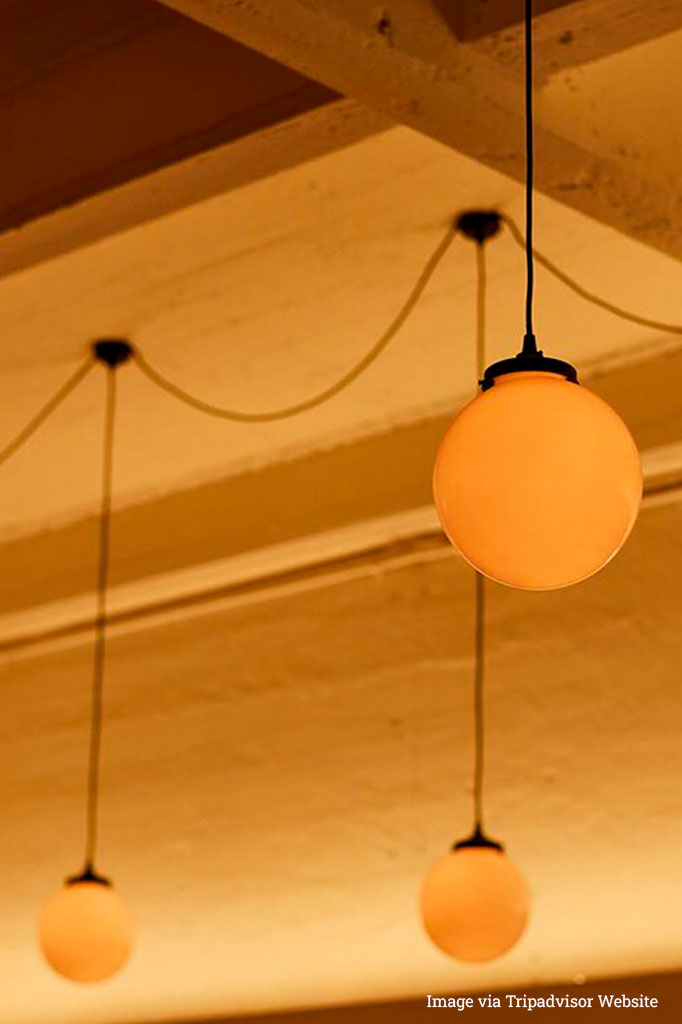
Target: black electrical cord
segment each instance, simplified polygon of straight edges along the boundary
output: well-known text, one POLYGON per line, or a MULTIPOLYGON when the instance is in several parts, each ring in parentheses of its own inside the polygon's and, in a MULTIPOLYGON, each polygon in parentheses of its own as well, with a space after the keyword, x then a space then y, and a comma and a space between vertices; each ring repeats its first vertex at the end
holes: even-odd
MULTIPOLYGON (((290 406, 258 413, 248 413, 211 404, 193 395, 168 379, 148 362, 138 348, 132 349, 132 357, 141 371, 155 384, 184 403, 206 414, 227 420, 246 423, 269 422, 288 418, 321 405, 341 392, 360 376, 383 352, 415 307, 431 277, 447 251, 457 233, 473 236, 457 228, 460 216, 447 231, 427 262, 405 302, 387 329, 362 359, 335 383, 307 400, 290 406)), ((682 334, 682 326, 665 323, 631 313, 590 293, 532 246, 532 126, 529 118, 531 147, 530 152, 530 187, 526 192, 528 224, 525 239, 518 226, 508 214, 499 212, 498 217, 509 229, 514 239, 525 251, 528 282, 526 307, 531 330, 524 339, 524 352, 537 352, 537 346, 532 330, 532 303, 534 279, 534 258, 579 296, 622 318, 655 329, 674 334, 682 334)), ((484 331, 485 309, 480 297, 485 290, 484 241, 477 243, 479 286, 478 315, 484 331)), ((479 357, 479 381, 483 375, 484 364, 479 357)))
POLYGON ((525 314, 525 335, 523 343, 523 353, 534 353, 538 351, 533 329, 533 302, 534 280, 533 245, 533 200, 534 178, 533 70, 532 35, 532 0, 525 0, 524 38, 525 42, 525 117, 526 139, 526 266, 527 280, 525 314))
POLYGON ((485 679, 485 607, 486 603, 485 578, 482 574, 475 571, 475 617, 474 706, 475 743, 474 766, 474 788, 473 792, 474 808, 474 832, 483 832, 483 789, 484 783, 485 749, 484 685, 485 679))
MULTIPOLYGON (((204 401, 192 395, 169 380, 151 365, 137 348, 131 350, 131 354, 138 367, 151 381, 164 390, 199 411, 223 419, 246 423, 269 422, 284 419, 318 407, 341 392, 358 378, 384 351, 403 325, 417 304, 427 285, 458 233, 456 223, 451 223, 423 268, 406 300, 386 330, 363 357, 337 381, 312 397, 294 405, 260 413, 251 413, 223 408, 204 401)), ((51 414, 76 387, 97 362, 95 357, 89 356, 9 444, 0 451, 0 465, 10 458, 32 436, 51 414)))
POLYGON ((476 246, 476 365, 477 383, 482 378, 486 365, 485 339, 486 333, 486 300, 487 278, 485 242, 478 242, 476 246))
MULTIPOLYGON (((485 680, 485 619, 486 597, 485 578, 480 572, 475 571, 474 636, 474 774, 473 779, 474 835, 483 833, 483 797, 485 754, 484 684, 485 680)), ((476 380, 480 381, 484 373, 486 362, 485 344, 486 340, 486 295, 487 285, 485 240, 476 243, 476 380)))
POLYGON ((94 364, 94 360, 90 355, 78 368, 35 415, 23 429, 0 452, 0 465, 6 461, 19 449, 23 446, 38 429, 71 393, 92 368, 94 364))
POLYGON ((383 352, 398 332, 416 305, 432 276, 457 234, 457 227, 452 223, 427 262, 403 305, 389 326, 363 357, 336 382, 310 398, 290 406, 258 413, 250 413, 217 406, 195 397, 154 369, 138 349, 134 349, 133 358, 141 371, 155 384, 170 394, 199 411, 215 417, 242 423, 271 422, 288 418, 317 407, 339 394, 359 377, 383 352))
POLYGON ((97 877, 95 871, 95 859, 97 842, 103 699, 103 688, 106 660, 106 635, 107 595, 109 576, 114 438, 117 386, 115 366, 109 365, 106 369, 106 397, 102 460, 102 484, 99 529, 99 544, 96 592, 96 615, 94 629, 93 667, 90 739, 87 788, 85 866, 83 877, 97 877))

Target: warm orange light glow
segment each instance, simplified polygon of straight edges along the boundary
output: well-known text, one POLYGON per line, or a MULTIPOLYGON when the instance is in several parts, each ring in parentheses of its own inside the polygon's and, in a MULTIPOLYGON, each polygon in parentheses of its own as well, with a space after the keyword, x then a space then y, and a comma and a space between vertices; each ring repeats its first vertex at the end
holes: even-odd
POLYGON ((48 962, 58 973, 71 980, 81 982, 93 982, 103 980, 115 974, 127 960, 131 952, 133 933, 133 920, 131 912, 111 886, 91 881, 80 881, 65 886, 47 902, 39 921, 39 938, 42 951, 48 962))
POLYGON ((450 853, 435 864, 425 879, 421 896, 421 908, 424 925, 432 941, 448 955, 462 961, 479 962, 497 958, 514 946, 524 931, 528 916, 529 895, 522 875, 501 851, 487 847, 466 847, 450 853))
POLYGON ((617 553, 632 529, 641 502, 642 482, 639 454, 627 427, 611 407, 587 389, 552 373, 520 372, 498 377, 493 386, 470 402, 456 418, 441 445, 434 470, 434 496, 440 520, 452 544, 472 566, 495 581, 523 589, 554 589, 577 583, 598 571, 617 553))

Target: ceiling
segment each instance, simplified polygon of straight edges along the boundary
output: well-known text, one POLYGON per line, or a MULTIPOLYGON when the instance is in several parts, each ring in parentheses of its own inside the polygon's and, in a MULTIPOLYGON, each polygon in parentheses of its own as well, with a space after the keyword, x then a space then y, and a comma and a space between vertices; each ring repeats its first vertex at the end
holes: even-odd
POLYGON ((542 596, 490 588, 488 823, 527 876, 534 902, 529 932, 510 956, 481 968, 452 964, 432 948, 420 930, 416 900, 423 871, 467 828, 470 819, 472 578, 454 555, 368 570, 356 578, 244 604, 217 603, 114 634, 107 691, 101 861, 132 905, 137 919, 137 951, 121 978, 92 989, 73 988, 42 967, 34 942, 35 918, 43 901, 76 862, 80 850, 90 651, 87 642, 4 661, 2 668, 2 798, 8 823, 1 930, 5 979, 1 1019, 14 1022, 162 1020, 413 995, 679 967, 682 949, 679 927, 679 683, 681 645, 676 598, 682 563, 674 537, 682 525, 680 506, 645 509, 627 549, 599 577, 575 589, 542 596))
MULTIPOLYGON (((429 496, 432 455, 449 420, 474 387, 474 256, 470 242, 457 239, 409 320, 380 360, 354 386, 318 410, 275 425, 234 425, 202 416, 154 388, 133 365, 121 369, 115 469, 110 666, 107 684, 101 860, 133 907, 138 924, 136 955, 120 978, 94 989, 74 989, 42 967, 33 937, 42 900, 78 865, 82 834, 103 381, 96 369, 24 448, 2 467, 0 617, 0 794, 8 821, 0 941, 4 969, 0 1023, 143 1024, 344 1003, 681 968, 679 852, 679 554, 682 405, 680 338, 625 322, 584 302, 540 268, 536 317, 542 348, 577 364, 583 378, 622 412, 643 451, 649 495, 627 549, 598 577, 566 592, 538 596, 490 587, 488 819, 530 881, 534 910, 528 934, 509 956, 482 969, 451 964, 430 947, 420 930, 414 899, 425 870, 469 824, 472 575, 439 537, 429 496)), ((177 149, 171 117, 143 166, 121 164, 115 182, 107 177, 125 134, 125 102, 117 146, 99 149, 98 177, 71 182, 68 202, 46 184, 40 209, 0 233, 0 437, 10 439, 75 368, 96 336, 128 336, 157 369, 205 400, 253 411, 295 402, 335 380, 368 349, 394 316, 457 211, 494 206, 523 221, 515 136, 476 151, 460 105, 446 134, 439 105, 426 103, 429 61, 450 59, 429 19, 408 46, 397 29, 391 53, 362 48, 360 4, 343 4, 344 44, 387 67, 403 107, 391 111, 378 80, 372 93, 362 57, 316 82, 302 22, 283 40, 275 13, 266 33, 255 1, 246 13, 227 1, 213 4, 210 29, 188 22, 206 78, 224 73, 218 33, 229 27, 242 53, 243 92, 230 94, 209 139, 177 149), (250 75, 272 89, 265 111, 249 102, 250 75)), ((537 33, 542 54, 554 55, 560 15, 575 33, 576 56, 541 78, 539 158, 568 175, 543 181, 537 204, 537 246, 593 292, 644 315, 680 323, 680 267, 673 207, 654 183, 656 167, 672 183, 680 137, 675 111, 659 86, 661 66, 678 66, 682 40, 669 5, 654 3, 647 21, 599 6, 615 22, 609 52, 590 53, 574 19, 594 14, 589 3, 542 6, 537 33), (637 157, 629 134, 620 157, 614 139, 635 130, 648 141, 628 213, 609 160, 627 177, 637 157), (629 126, 619 98, 639 85, 635 123, 629 126), (653 191, 669 212, 665 225, 648 199, 653 191), (595 175, 587 186, 579 172, 583 157, 595 175)), ((521 335, 523 256, 506 231, 488 245, 488 351, 491 359, 511 353, 521 335)), ((85 28, 54 74, 82 76, 92 30, 114 81, 130 38, 142 66, 145 46, 182 48, 181 14, 150 14, 150 29, 125 21, 85 28)), ((495 24, 480 23, 474 3, 460 43, 499 100, 499 80, 516 83, 516 24, 500 4, 495 24)), ((401 0, 389 12, 400 29, 411 3, 401 0)), ((78 5, 69 0, 58 30, 65 34, 78 5)), ((15 88, 48 88, 51 71, 15 88)), ((491 99, 473 90, 469 118, 491 99)), ((201 120, 200 90, 183 115, 201 120)), ((173 3, 198 17, 201 0, 173 3)), ((307 6, 286 0, 293 18, 307 6)))
MULTIPOLYGON (((118 234, 0 280, 0 331, 3 337, 2 368, 9 395, 0 412, 1 435, 11 437, 85 355, 89 341, 98 336, 129 336, 154 366, 205 400, 251 411, 297 402, 336 379, 368 349, 394 316, 456 211, 475 206, 497 206, 522 221, 522 193, 517 184, 406 128, 396 127, 352 146, 118 234)), ((116 467, 117 502, 122 505, 354 438, 454 406, 473 388, 474 254, 468 242, 455 243, 411 319, 382 359, 350 390, 321 409, 283 423, 243 426, 204 418, 156 390, 132 368, 123 371, 116 467)), ((96 504, 102 382, 95 373, 5 470, 0 532, 9 536, 79 515, 96 504), (78 458, 64 457, 78 447, 78 458)), ((679 311, 679 262, 548 200, 537 201, 537 244, 566 270, 597 293, 639 312, 674 322, 679 311)), ((540 270, 537 306, 538 331, 543 348, 575 361, 582 371, 609 356, 670 346, 671 340, 592 307, 540 270)), ((490 245, 489 354, 499 358, 519 342, 524 258, 507 233, 490 245)))

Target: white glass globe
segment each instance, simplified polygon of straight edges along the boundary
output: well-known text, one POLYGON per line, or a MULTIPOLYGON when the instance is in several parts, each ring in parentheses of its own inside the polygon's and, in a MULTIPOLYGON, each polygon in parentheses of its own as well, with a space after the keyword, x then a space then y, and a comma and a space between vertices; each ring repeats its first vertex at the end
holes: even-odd
POLYGON ((96 982, 111 977, 125 964, 131 952, 133 937, 133 918, 131 912, 112 886, 101 881, 79 880, 67 884, 49 899, 43 910, 39 923, 39 940, 41 949, 48 963, 62 976, 77 982, 96 982))
POLYGON ((456 959, 468 962, 480 962, 495 959, 513 947, 522 935, 527 924, 529 909, 529 895, 523 876, 501 850, 485 846, 469 846, 454 850, 437 862, 426 876, 421 893, 421 910, 424 926, 431 939, 443 952, 456 959))
POLYGON ((440 445, 434 472, 434 498, 441 523, 452 544, 477 571, 498 582, 519 588, 539 590, 559 588, 579 582, 603 568, 623 545, 635 522, 642 496, 642 476, 638 450, 625 424, 610 406, 592 392, 556 373, 532 371, 503 374, 460 412, 440 445))

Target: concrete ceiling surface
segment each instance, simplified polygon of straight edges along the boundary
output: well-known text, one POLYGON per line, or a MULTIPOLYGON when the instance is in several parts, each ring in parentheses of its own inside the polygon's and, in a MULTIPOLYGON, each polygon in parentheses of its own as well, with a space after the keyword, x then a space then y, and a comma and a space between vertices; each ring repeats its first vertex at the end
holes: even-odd
MULTIPOLYGON (((316 412, 275 425, 238 426, 202 417, 155 389, 132 366, 122 370, 115 462, 112 634, 107 688, 101 866, 115 878, 138 918, 138 950, 121 978, 95 989, 71 988, 39 960, 33 930, 42 900, 80 863, 92 643, 87 627, 91 615, 103 402, 102 374, 95 371, 3 471, 0 508, 0 797, 7 812, 0 923, 0 1021, 7 1024, 134 1024, 680 968, 679 735, 682 352, 679 339, 616 318, 587 304, 539 268, 536 310, 539 339, 547 352, 574 361, 587 381, 625 416, 643 450, 651 494, 627 549, 599 577, 567 592, 547 596, 490 588, 488 821, 526 873, 533 893, 533 922, 521 945, 506 959, 479 970, 445 961, 422 937, 416 913, 416 892, 425 869, 470 823, 472 574, 435 538, 429 480, 435 444, 474 382, 474 254, 470 243, 457 239, 406 326, 377 364, 352 388, 316 412), (59 639, 20 648, 3 646, 20 625, 36 633, 61 614, 77 625, 59 639), (250 592, 248 570, 267 578, 305 561, 307 576, 250 592), (124 612, 138 598, 158 600, 154 615, 124 612), (239 601, 225 592, 246 579, 239 601), (181 577, 179 600, 163 602, 181 577)), ((373 99, 399 80, 406 89, 370 113, 351 98, 204 153, 5 234, 0 239, 0 437, 9 440, 84 357, 96 336, 127 335, 162 372, 206 400, 251 411, 296 402, 339 377, 387 327, 453 216, 464 207, 499 207, 522 222, 518 124, 509 114, 518 87, 518 28, 506 3, 468 5, 460 35, 467 53, 458 52, 454 107, 449 74, 428 62, 439 44, 442 58, 463 44, 432 32, 436 7, 416 23, 408 74, 392 64, 412 0, 389 5, 396 32, 367 44, 373 99), (503 131, 480 148, 481 92, 503 131), (386 125, 386 112, 431 134, 386 125)), ((545 5, 537 30, 547 64, 541 76, 539 138, 547 195, 537 198, 537 245, 586 287, 632 311, 680 323, 678 118, 670 96, 654 77, 680 70, 679 4, 628 5, 619 30, 595 54, 587 25, 616 18, 614 0, 545 5), (556 42, 566 17, 577 33, 570 47, 556 42), (625 94, 636 111, 633 126, 617 102, 625 94)), ((507 232, 489 246, 488 350, 490 359, 513 353, 522 328, 524 261, 507 232)), ((365 31, 366 4, 340 4, 351 41, 365 31)), ((291 7, 318 16, 325 4, 272 4, 268 39, 291 7)), ((245 21, 264 9, 215 0, 214 13, 238 8, 245 21)))
POLYGON ((682 528, 679 504, 647 509, 625 551, 599 577, 568 591, 539 596, 491 587, 489 594, 489 756, 487 820, 525 872, 534 898, 529 932, 512 954, 486 967, 455 966, 431 947, 420 931, 415 900, 422 873, 470 823, 472 573, 454 557, 386 572, 375 570, 353 582, 229 612, 220 611, 113 637, 106 705, 101 862, 134 907, 138 925, 136 953, 128 969, 114 982, 91 990, 71 987, 40 966, 33 929, 42 902, 78 862, 81 840, 90 658, 90 643, 39 658, 2 659, 0 694, 0 792, 7 826, 3 860, 2 989, 0 1019, 8 1024, 134 1022, 412 995, 679 967, 682 958, 679 787, 679 663, 682 652, 677 605, 682 552, 670 539, 682 528))
MULTIPOLYGON (((0 409, 0 433, 9 440, 82 358, 90 338, 129 335, 159 369, 208 401, 254 410, 296 401, 330 383, 363 354, 397 311, 454 212, 470 205, 501 206, 520 219, 523 196, 515 183, 408 129, 398 128, 0 280, 1 364, 6 396, 0 409)), ((154 389, 134 368, 123 369, 116 463, 116 504, 123 506, 339 443, 450 408, 470 392, 473 380, 474 262, 471 245, 461 240, 454 245, 409 322, 379 362, 346 393, 319 410, 275 425, 231 425, 201 416, 154 389)), ((0 535, 5 538, 70 521, 95 506, 102 398, 102 376, 92 375, 20 454, 4 467, 0 535)), ((544 198, 537 202, 538 244, 567 270, 602 295, 662 319, 679 320, 679 263, 544 198)), ((581 371, 610 355, 661 351, 672 341, 591 307, 540 270, 537 303, 538 332, 545 350, 576 361, 581 371)), ((506 234, 489 248, 489 350, 491 358, 507 354, 519 344, 524 268, 520 251, 506 234)))

